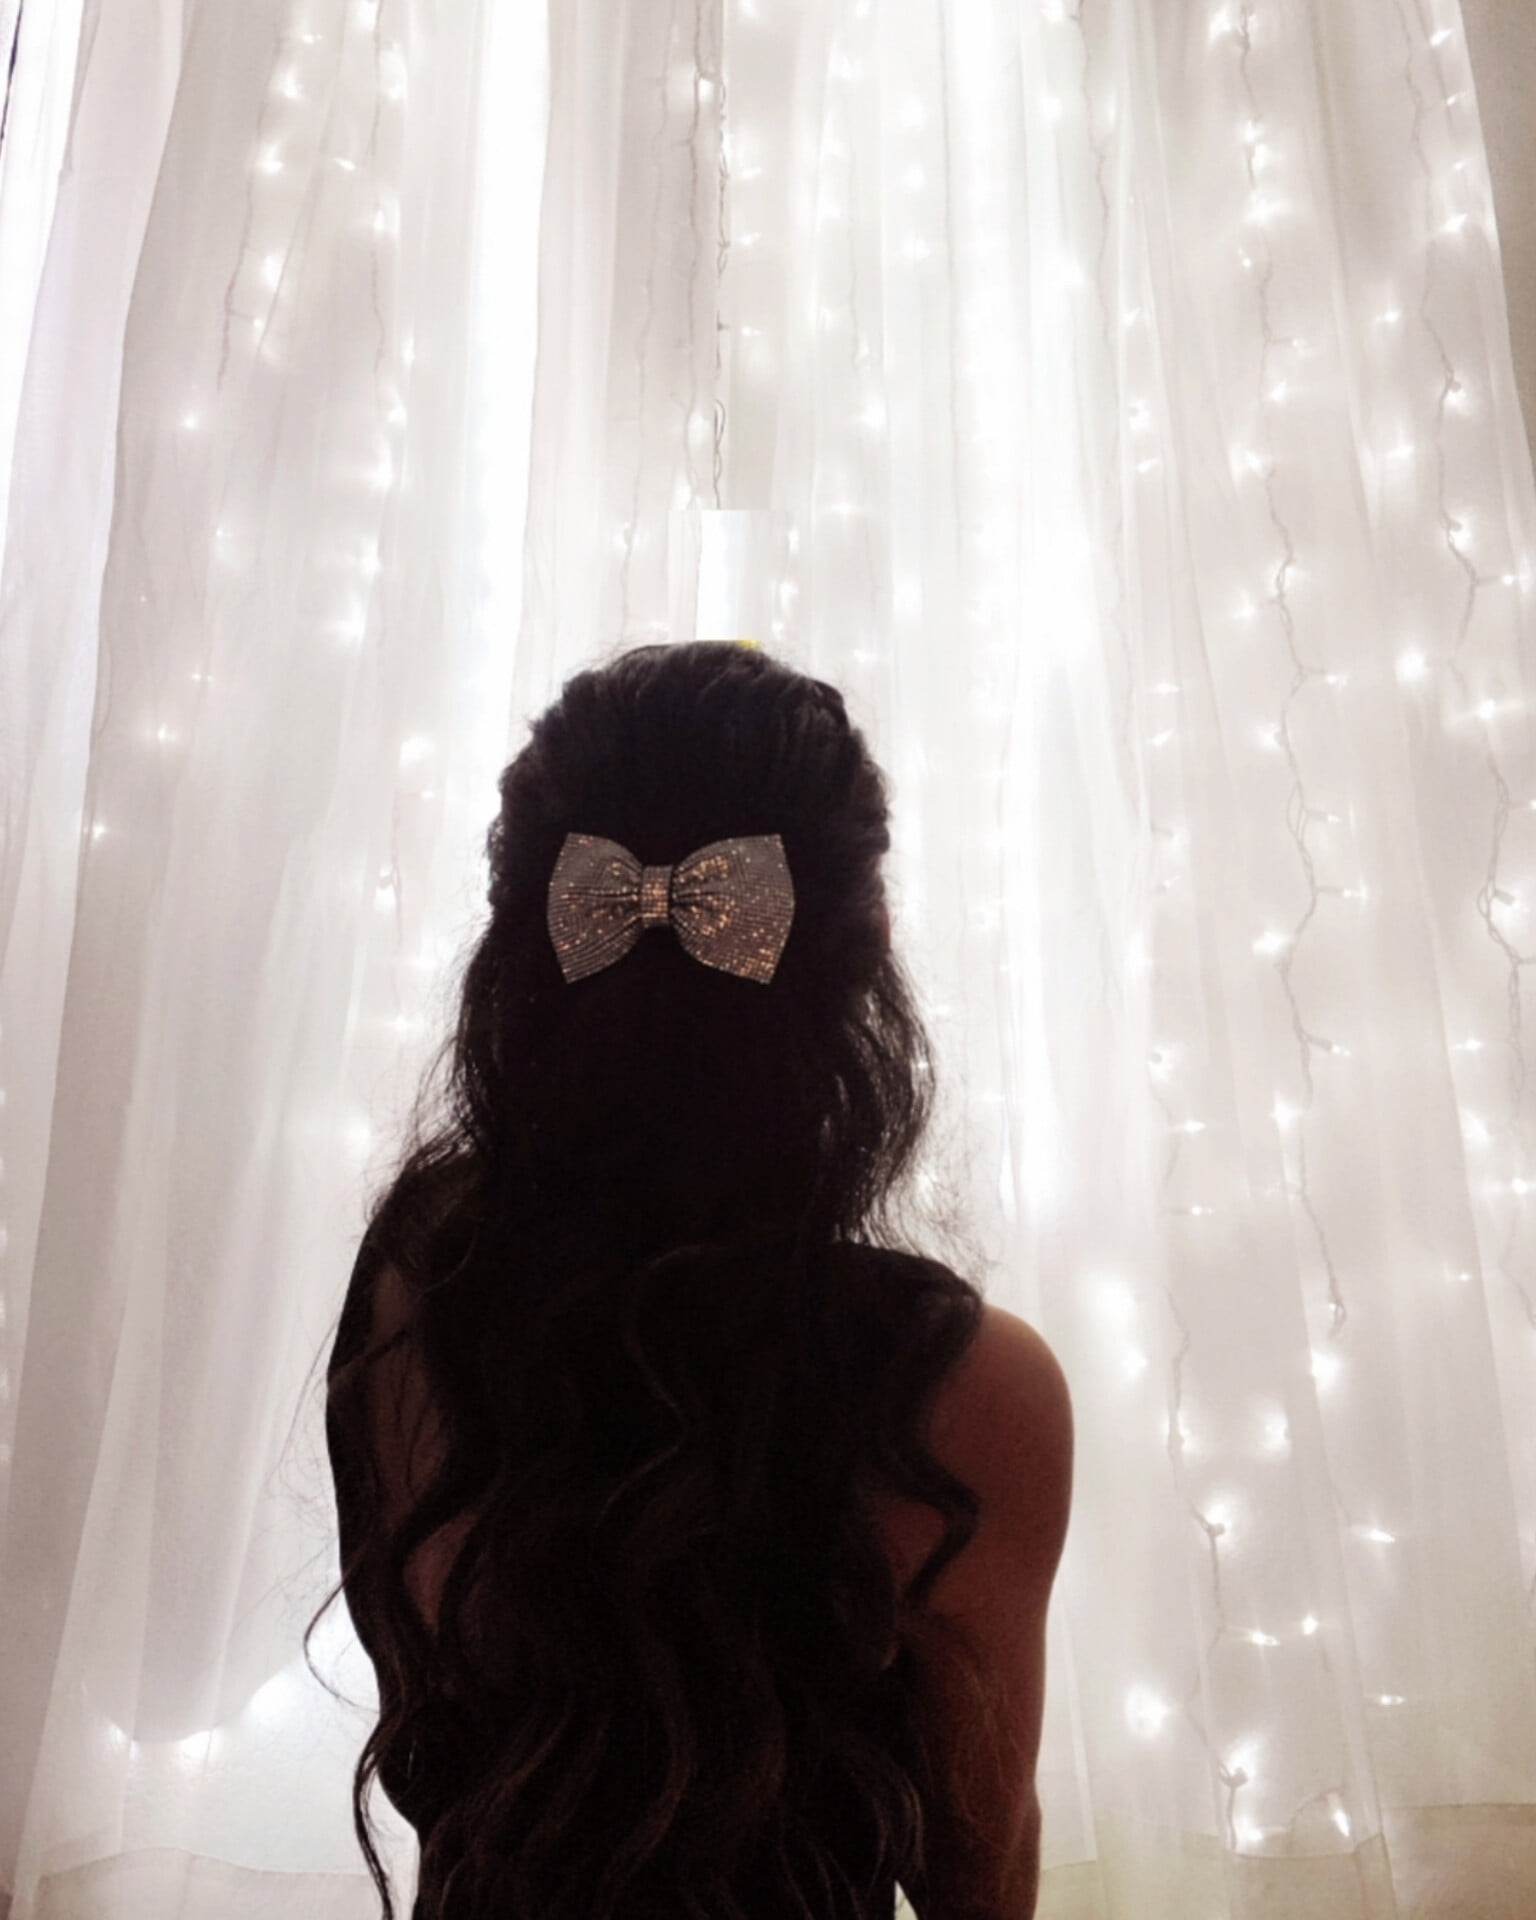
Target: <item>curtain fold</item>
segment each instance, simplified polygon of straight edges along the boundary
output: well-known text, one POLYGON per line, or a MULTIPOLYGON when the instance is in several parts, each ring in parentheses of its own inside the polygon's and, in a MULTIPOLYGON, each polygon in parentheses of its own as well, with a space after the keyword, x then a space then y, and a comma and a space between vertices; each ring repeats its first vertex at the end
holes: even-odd
MULTIPOLYGON (((346 1807, 373 1686, 339 1607, 315 1647, 344 1711, 304 1671, 297 1633, 337 1571, 316 1378, 359 1226, 483 908, 478 865, 498 770, 567 673, 618 648, 669 637, 750 637, 840 685, 893 783, 892 915, 941 1051, 930 1173, 960 1191, 984 1288, 1042 1327, 1072 1381, 1079 1439, 1075 1512, 1052 1617, 1042 1767, 1045 1920, 1377 1920, 1434 1911, 1521 1915, 1536 1892, 1536 1322, 1525 1026, 1536 885, 1536 775, 1526 683, 1536 591, 1536 489, 1517 397, 1476 92, 1455 0, 1026 1, 562 0, 548 9, 467 2, 85 2, 46 251, 0 227, 0 260, 35 260, 33 312, 0 311, 17 424, 0 586, 0 1063, 0 1381, 0 1874, 13 1916, 375 1910, 346 1807)), ((377 1816, 407 1881, 410 1837, 380 1799, 377 1816)), ((0 213, 49 203, 23 194, 5 157, 0 213)))

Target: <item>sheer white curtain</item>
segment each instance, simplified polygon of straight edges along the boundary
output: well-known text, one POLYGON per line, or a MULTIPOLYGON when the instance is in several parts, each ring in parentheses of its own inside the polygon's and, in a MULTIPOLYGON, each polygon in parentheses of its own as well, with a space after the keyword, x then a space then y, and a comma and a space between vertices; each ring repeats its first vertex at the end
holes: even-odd
POLYGON ((498 768, 567 672, 614 647, 667 636, 746 635, 840 684, 894 782, 896 924, 943 1050, 935 1164, 964 1184, 983 1285, 1043 1327, 1073 1380, 1080 1436, 1076 1510, 1051 1628, 1041 1915, 1101 1920, 1525 1913, 1536 1889, 1536 1373, 1524 967, 1536 941, 1536 778, 1524 674, 1536 601, 1536 490, 1517 404, 1476 97, 1455 0, 1184 1, 563 0, 525 5, 85 3, 65 166, 27 334, 0 601, 4 1474, 0 1655, 0 1870, 21 1917, 373 1911, 346 1804, 372 1683, 338 1608, 316 1658, 359 1707, 343 1712, 304 1672, 296 1633, 336 1571, 314 1377, 356 1239, 361 1195, 453 1002, 454 963, 480 916, 479 853, 498 768))

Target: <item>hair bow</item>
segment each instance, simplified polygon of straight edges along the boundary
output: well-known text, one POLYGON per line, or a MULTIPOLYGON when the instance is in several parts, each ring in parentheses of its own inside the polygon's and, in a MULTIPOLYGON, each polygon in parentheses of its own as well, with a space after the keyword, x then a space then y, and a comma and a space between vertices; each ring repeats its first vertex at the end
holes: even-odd
POLYGON ((765 984, 771 981, 787 939, 794 913, 794 892, 779 834, 718 839, 701 847, 673 864, 643 865, 628 849, 608 838, 568 832, 552 872, 547 895, 547 924, 566 983, 574 982, 621 959, 648 927, 670 923, 683 947, 701 963, 765 984))

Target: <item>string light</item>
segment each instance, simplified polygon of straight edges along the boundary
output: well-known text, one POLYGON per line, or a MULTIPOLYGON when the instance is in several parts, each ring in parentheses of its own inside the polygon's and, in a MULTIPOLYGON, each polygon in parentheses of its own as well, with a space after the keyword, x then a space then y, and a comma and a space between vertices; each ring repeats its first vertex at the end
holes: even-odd
POLYGON ((1396 666, 1397 679, 1404 684, 1410 684, 1423 680, 1427 674, 1428 666, 1426 657, 1422 650, 1414 649, 1399 656, 1396 666))
POLYGON ((1171 1710, 1162 1698, 1142 1686, 1130 1690, 1126 1699, 1126 1717, 1133 1731, 1144 1737, 1150 1737, 1160 1731, 1171 1710))

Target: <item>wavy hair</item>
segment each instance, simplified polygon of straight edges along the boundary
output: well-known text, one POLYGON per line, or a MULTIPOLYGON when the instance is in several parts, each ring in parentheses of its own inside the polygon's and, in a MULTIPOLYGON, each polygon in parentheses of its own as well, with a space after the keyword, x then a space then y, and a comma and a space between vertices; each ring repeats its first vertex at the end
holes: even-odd
POLYGON ((499 779, 500 810, 487 835, 490 918, 466 962, 459 1013, 414 1106, 408 1151, 370 1205, 365 1243, 400 1274, 411 1302, 403 1329, 331 1370, 327 1422, 364 1405, 363 1375, 399 1340, 412 1344, 443 1428, 442 1459, 408 1513, 388 1525, 381 1493, 303 1642, 341 1591, 370 1619, 381 1710, 353 1774, 353 1820, 387 1920, 395 1914, 365 1805, 375 1776, 421 1836, 415 1920, 620 1920, 620 1916, 746 1916, 733 1885, 772 1886, 772 1912, 823 1920, 864 1912, 874 1879, 854 1883, 814 1812, 820 1803, 867 1837, 861 1876, 890 1875, 918 1902, 934 1865, 989 1852, 932 1741, 939 1672, 959 1674, 984 1719, 986 1698, 969 1640, 922 1603, 979 1524, 976 1492, 941 1467, 924 1440, 938 1387, 980 1330, 983 1294, 946 1262, 916 1249, 900 1214, 920 1216, 925 1240, 960 1244, 942 1183, 915 1176, 934 1091, 930 1046, 889 933, 881 861, 890 844, 887 787, 837 689, 749 646, 702 642, 636 647, 572 676, 499 779), (767 986, 697 963, 667 929, 646 932, 624 959, 568 987, 545 926, 547 880, 567 831, 609 836, 654 865, 731 834, 779 833, 796 893, 792 931, 767 986), (879 1497, 920 1501, 944 1515, 944 1536, 903 1593, 875 1518, 879 1497), (470 1520, 444 1588, 435 1636, 407 1598, 403 1569, 415 1548, 456 1516, 470 1520), (429 1111, 432 1081, 447 1058, 446 1098, 429 1111))

